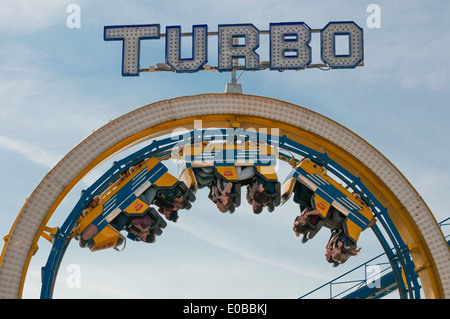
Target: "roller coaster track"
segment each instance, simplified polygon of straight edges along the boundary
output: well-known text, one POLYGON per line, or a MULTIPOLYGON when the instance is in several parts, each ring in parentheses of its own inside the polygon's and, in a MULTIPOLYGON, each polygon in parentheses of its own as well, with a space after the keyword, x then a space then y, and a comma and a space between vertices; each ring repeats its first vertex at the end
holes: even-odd
MULTIPOLYGON (((83 140, 56 164, 37 186, 24 205, 5 240, 0 267, 0 298, 20 298, 31 258, 36 252, 38 242, 44 232, 49 229, 47 222, 63 199, 83 177, 103 162, 130 147, 145 141, 154 139, 180 127, 194 129, 194 120, 202 119, 202 127, 278 128, 280 133, 279 143, 284 143, 282 148, 300 149, 296 154, 313 158, 340 174, 355 189, 370 195, 376 217, 388 235, 388 239, 383 236, 376 225, 372 227, 390 261, 397 282, 402 282, 401 277, 406 278, 406 284, 401 292, 402 298, 418 298, 420 288, 426 298, 450 298, 450 250, 439 226, 423 199, 400 172, 380 153, 360 137, 332 120, 305 108, 285 102, 263 97, 229 93, 225 94, 205 94, 164 100, 139 108, 108 123, 83 140), (417 283, 420 278, 421 288, 417 283)), ((57 263, 49 268, 43 267, 50 274, 47 278, 54 278, 57 271, 57 263)), ((51 298, 51 279, 46 291, 40 297, 51 298)), ((58 235, 63 235, 60 228, 58 235)))

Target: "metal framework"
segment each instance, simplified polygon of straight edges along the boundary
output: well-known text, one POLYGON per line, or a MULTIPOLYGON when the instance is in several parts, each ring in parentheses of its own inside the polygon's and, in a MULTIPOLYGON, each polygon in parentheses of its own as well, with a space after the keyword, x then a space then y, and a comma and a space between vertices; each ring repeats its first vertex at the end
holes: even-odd
MULTIPOLYGON (((380 221, 388 235, 394 247, 394 252, 390 249, 387 239, 382 235, 377 226, 371 226, 386 252, 390 262, 402 298, 409 298, 413 299, 420 298, 420 288, 417 275, 414 271, 414 266, 407 247, 386 212, 386 208, 382 206, 379 202, 356 177, 349 173, 325 154, 317 152, 286 137, 263 134, 256 132, 254 136, 255 141, 264 141, 268 144, 302 157, 309 158, 322 166, 342 180, 347 182, 349 187, 361 195, 369 198, 372 210, 380 221), (402 279, 402 273, 406 278, 406 285, 402 279)), ((198 131, 192 130, 186 140, 186 133, 161 140, 154 140, 150 145, 131 155, 117 162, 100 178, 90 187, 84 191, 79 201, 55 236, 53 246, 47 263, 42 270, 42 282, 41 299, 51 298, 58 269, 66 249, 72 238, 70 234, 80 214, 92 200, 96 196, 100 194, 124 172, 144 158, 156 156, 164 158, 170 157, 170 151, 176 146, 195 142, 197 136, 204 136, 209 132, 205 130, 198 131)), ((217 136, 218 130, 214 130, 215 140, 229 140, 229 129, 220 129, 222 136, 217 136)), ((281 153, 281 158, 292 162, 299 161, 286 154, 281 153)), ((248 138, 233 132, 233 137, 239 139, 248 138)))
MULTIPOLYGON (((397 278, 406 277, 404 295, 415 299, 418 294, 417 274, 426 298, 450 298, 450 250, 437 222, 420 196, 398 170, 376 150, 357 135, 333 121, 310 110, 285 102, 268 98, 239 94, 202 94, 157 102, 135 110, 110 122, 90 135, 65 156, 43 179, 29 197, 6 238, 7 242, 2 252, 0 268, 0 298, 20 298, 30 260, 37 250, 37 244, 44 231, 53 230, 47 224, 54 211, 69 192, 83 177, 104 161, 129 147, 171 132, 176 127, 193 128, 195 120, 201 119, 203 127, 219 127, 265 128, 278 127, 281 134, 278 138, 279 147, 304 157, 310 157, 336 174, 356 191, 370 196, 378 219, 388 237, 377 236, 391 262, 393 270, 397 269, 397 278), (390 246, 395 247, 391 255, 390 246)), ((57 272, 57 257, 54 264, 43 272, 57 272)), ((99 186, 96 182, 93 187, 99 186)))
MULTIPOLYGON (((305 298, 327 287, 329 288, 329 298, 332 299, 340 298, 345 299, 377 299, 382 298, 387 295, 398 289, 397 280, 394 273, 390 267, 385 266, 391 263, 375 262, 375 261, 387 255, 384 252, 374 257, 373 257, 373 258, 324 284, 299 297, 299 299, 305 298), (364 268, 364 275, 362 279, 340 281, 343 279, 362 268, 364 268), (381 270, 374 276, 368 276, 367 268, 372 265, 385 267, 381 270), (337 293, 333 289, 334 286, 347 285, 347 288, 337 293), (373 284, 369 284, 373 279, 378 281, 377 285, 373 284)), ((450 217, 439 223, 440 227, 449 226, 450 217)), ((449 233, 445 236, 450 247, 449 233)))

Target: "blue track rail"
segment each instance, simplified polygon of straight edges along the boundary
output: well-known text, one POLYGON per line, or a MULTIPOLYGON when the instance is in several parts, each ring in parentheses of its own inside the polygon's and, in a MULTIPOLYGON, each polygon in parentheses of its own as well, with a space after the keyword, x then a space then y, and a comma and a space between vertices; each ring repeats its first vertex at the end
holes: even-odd
POLYGON ((159 156, 170 156, 170 152, 174 147, 190 143, 212 140, 216 141, 221 139, 226 141, 247 140, 268 144, 280 148, 280 154, 286 157, 281 151, 284 150, 302 157, 310 159, 322 166, 339 178, 360 195, 369 199, 372 210, 381 224, 387 236, 383 235, 377 225, 371 227, 379 240, 390 263, 393 275, 397 283, 401 298, 420 299, 420 288, 417 275, 414 271, 414 266, 407 246, 403 241, 388 214, 386 209, 368 190, 361 182, 359 178, 355 177, 338 164, 328 157, 327 153, 321 153, 309 148, 286 137, 259 133, 253 131, 248 132, 240 128, 232 129, 195 130, 176 136, 155 140, 149 145, 117 162, 94 183, 87 189, 83 191, 81 197, 68 217, 55 235, 52 248, 46 264, 42 269, 42 278, 41 299, 48 299, 52 296, 58 270, 66 249, 72 238, 70 234, 83 210, 92 200, 96 195, 100 194, 126 170, 146 157, 159 156), (406 286, 402 278, 402 273, 406 276, 406 286))

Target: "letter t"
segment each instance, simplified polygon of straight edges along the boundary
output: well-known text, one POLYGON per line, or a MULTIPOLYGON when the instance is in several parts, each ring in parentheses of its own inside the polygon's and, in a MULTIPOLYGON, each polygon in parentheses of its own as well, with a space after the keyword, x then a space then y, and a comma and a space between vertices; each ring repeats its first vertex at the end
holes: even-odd
POLYGON ((156 24, 152 25, 121 26, 104 26, 104 41, 119 40, 123 40, 122 65, 122 76, 139 76, 139 64, 140 40, 145 39, 160 39, 160 24, 156 24))

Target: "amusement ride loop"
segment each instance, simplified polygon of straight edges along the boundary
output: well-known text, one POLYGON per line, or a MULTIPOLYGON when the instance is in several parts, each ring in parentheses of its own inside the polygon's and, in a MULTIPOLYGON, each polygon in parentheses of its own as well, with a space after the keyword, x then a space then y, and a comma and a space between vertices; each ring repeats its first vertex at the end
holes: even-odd
POLYGON ((161 101, 139 108, 112 121, 94 132, 78 144, 51 169, 34 190, 21 210, 8 235, 1 255, 0 276, 0 298, 21 298, 30 259, 37 250, 38 241, 42 237, 51 238, 54 244, 47 263, 43 268, 43 278, 41 298, 51 298, 58 267, 71 238, 70 234, 83 206, 95 196, 102 183, 108 183, 110 177, 126 169, 138 158, 145 156, 149 157, 169 151, 177 142, 189 143, 196 132, 193 121, 201 119, 203 128, 221 128, 226 139, 227 129, 276 128, 280 131, 278 137, 267 134, 264 138, 268 144, 295 155, 293 160, 308 158, 322 166, 347 183, 351 189, 368 199, 378 223, 370 225, 388 257, 398 284, 399 293, 402 298, 419 298, 420 292, 427 298, 450 298, 450 252, 449 247, 436 220, 424 201, 401 173, 379 152, 357 135, 334 121, 305 108, 282 101, 264 97, 239 94, 224 93, 187 96, 161 101), (86 191, 64 224, 58 228, 51 228, 46 224, 60 203, 82 178, 103 162, 130 147, 149 140, 153 143, 117 163, 86 191), (160 138, 178 127, 191 129, 189 137, 182 135, 177 139, 160 138), (381 228, 386 232, 387 238, 382 235, 381 228))

